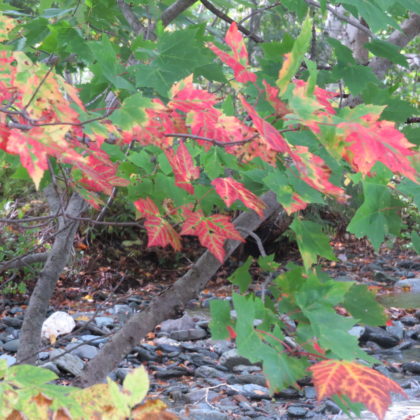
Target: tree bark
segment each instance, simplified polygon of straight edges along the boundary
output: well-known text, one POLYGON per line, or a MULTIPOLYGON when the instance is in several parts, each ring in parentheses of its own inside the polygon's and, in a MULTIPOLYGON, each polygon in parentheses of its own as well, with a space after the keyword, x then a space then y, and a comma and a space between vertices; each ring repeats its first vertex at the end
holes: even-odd
MULTIPOLYGON (((123 327, 112 337, 111 341, 104 346, 96 357, 89 362, 84 371, 77 384, 85 387, 103 381, 108 373, 113 370, 127 353, 144 338, 147 333, 151 331, 161 322, 173 316, 190 300, 197 296, 211 278, 222 265, 210 252, 206 251, 197 261, 190 270, 161 295, 154 299, 147 310, 133 315, 123 327)), ((262 197, 267 206, 263 219, 259 218, 254 212, 241 214, 234 222, 235 226, 252 232, 265 220, 275 212, 283 212, 286 219, 286 214, 276 200, 274 193, 269 192, 262 197)), ((227 259, 242 242, 229 240, 225 247, 227 259)))
MULTIPOLYGON (((37 360, 37 355, 41 342, 41 332, 42 324, 45 318, 50 300, 54 291, 57 280, 67 263, 70 255, 73 244, 73 240, 79 225, 78 221, 66 219, 61 215, 58 219, 57 233, 55 237, 54 242, 44 266, 39 276, 25 313, 23 325, 21 330, 20 341, 17 357, 18 363, 27 363, 34 364, 37 360)), ((86 207, 85 201, 77 194, 73 192, 66 209, 66 213, 70 216, 78 218, 86 207)), ((52 213, 56 215, 59 205, 59 198, 52 184, 44 190, 49 202, 52 213)))

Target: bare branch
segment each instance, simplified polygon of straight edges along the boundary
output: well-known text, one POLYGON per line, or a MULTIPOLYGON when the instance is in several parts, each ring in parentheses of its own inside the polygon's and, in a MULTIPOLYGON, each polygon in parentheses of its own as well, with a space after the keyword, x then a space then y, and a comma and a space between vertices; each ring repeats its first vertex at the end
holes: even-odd
POLYGON ((238 24, 239 25, 243 24, 243 23, 254 16, 263 12, 270 9, 280 6, 284 7, 281 2, 278 2, 267 6, 260 9, 253 10, 251 13, 239 21, 238 24))
MULTIPOLYGON (((207 0, 201 0, 201 3, 210 11, 221 19, 229 23, 235 22, 234 21, 234 20, 224 13, 218 9, 211 3, 207 0)), ((264 42, 264 40, 258 36, 254 34, 251 33, 248 29, 243 26, 239 24, 238 23, 238 28, 242 33, 246 35, 256 43, 260 43, 264 42)))
POLYGON ((247 143, 259 136, 259 134, 256 134, 249 138, 243 140, 228 142, 222 142, 217 140, 202 136, 185 133, 169 133, 164 135, 166 136, 164 137, 172 137, 189 138, 209 142, 218 146, 223 146, 221 147, 240 145, 247 143))
MULTIPOLYGON (((397 46, 401 48, 405 46, 420 33, 420 14, 413 14, 401 24, 401 30, 396 30, 390 35, 386 41, 397 46)), ((375 57, 369 65, 380 81, 384 78, 387 71, 392 65, 390 61, 385 58, 381 57, 375 57)))
POLYGON ((0 273, 7 270, 16 268, 20 268, 26 266, 41 262, 45 262, 48 256, 48 252, 42 252, 38 253, 30 254, 25 256, 19 257, 10 261, 7 261, 0 264, 0 273))
POLYGON ((180 0, 176 1, 166 9, 164 11, 161 16, 161 19, 164 26, 166 26, 170 23, 184 11, 198 1, 199 0, 180 0))
POLYGON ((134 13, 129 5, 123 0, 117 0, 117 4, 129 25, 135 34, 138 35, 144 34, 146 32, 146 28, 145 27, 140 21, 134 13))
MULTIPOLYGON (((334 7, 330 5, 326 5, 327 9, 335 16, 340 20, 346 22, 364 32, 369 35, 372 39, 376 39, 376 36, 365 26, 356 19, 352 17, 349 17, 341 13, 334 7)), ((321 8, 321 4, 314 0, 305 0, 307 4, 314 6, 314 7, 321 8)))

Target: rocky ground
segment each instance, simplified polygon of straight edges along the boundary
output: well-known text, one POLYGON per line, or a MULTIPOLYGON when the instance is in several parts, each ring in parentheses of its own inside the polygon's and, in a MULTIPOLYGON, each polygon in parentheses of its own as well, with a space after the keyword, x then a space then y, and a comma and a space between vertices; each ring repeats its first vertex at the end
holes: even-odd
MULTIPOLYGON (((207 291, 196 300, 190 302, 188 309, 182 318, 165 321, 148 339, 136 346, 133 350, 110 375, 113 380, 121 381, 130 369, 143 364, 149 372, 151 381, 150 396, 162 399, 182 419, 208 420, 239 419, 296 419, 301 418, 324 419, 335 419, 341 410, 331 401, 316 402, 315 390, 309 378, 299 381, 300 389, 290 388, 271 396, 261 368, 238 355, 232 342, 211 340, 208 328, 208 307, 210 300, 216 298, 214 293, 207 291)), ((403 311, 396 308, 389 308, 394 324, 383 328, 356 327, 350 332, 359 336, 361 346, 384 362, 375 366, 380 372, 398 381, 414 401, 420 398, 420 310, 403 311)), ((65 381, 71 382, 71 378, 78 375, 86 362, 97 354, 99 349, 130 315, 141 308, 145 303, 141 297, 131 296, 124 301, 105 308, 92 316, 92 312, 76 312, 72 314, 78 328, 58 341, 55 348, 48 346, 39 353, 40 364, 54 371, 65 381)), ((16 362, 14 357, 19 345, 19 330, 22 324, 24 308, 14 305, 12 301, 6 301, 0 325, 0 356, 10 364, 16 362)), ((415 276, 418 265, 402 264, 390 273, 377 262, 369 268, 375 271, 375 279, 388 282, 398 280, 394 287, 410 288, 410 293, 420 297, 420 278, 415 276), (403 280, 396 278, 403 275, 403 280)))
MULTIPOLYGON (((316 402, 315 390, 309 378, 299 381, 299 389, 288 389, 270 396, 261 368, 238 355, 233 342, 211 340, 208 327, 209 319, 208 306, 213 298, 228 298, 230 287, 218 277, 196 300, 190 302, 182 318, 165 321, 129 354, 109 376, 120 382, 131 368, 143 365, 147 368, 151 382, 149 397, 162 399, 182 419, 206 420, 241 419, 341 419, 339 408, 331 401, 316 402)), ((326 263, 323 269, 339 281, 355 281, 370 285, 378 291, 381 299, 386 305, 392 324, 381 328, 355 327, 349 333, 359 336, 360 345, 379 360, 376 369, 400 383, 410 397, 410 401, 397 402, 399 412, 388 415, 387 420, 402 420, 420 412, 420 262, 413 254, 386 252, 379 256, 366 255, 366 250, 356 246, 352 249, 336 244, 335 249, 339 262, 326 263)), ((142 309, 165 286, 149 284, 134 292, 116 295, 100 303, 100 293, 87 293, 84 297, 50 308, 49 314, 59 309, 68 312, 77 323, 72 333, 60 337, 54 345, 47 344, 39 354, 40 364, 58 373, 61 382, 71 384, 73 378, 81 372, 85 363, 96 355, 101 347, 110 337, 134 312, 142 309)), ((13 365, 18 346, 25 305, 15 298, 2 298, 0 317, 0 357, 13 365)), ((80 288, 66 288, 67 293, 71 292, 80 288)), ((254 286, 258 291, 258 281, 254 286)))

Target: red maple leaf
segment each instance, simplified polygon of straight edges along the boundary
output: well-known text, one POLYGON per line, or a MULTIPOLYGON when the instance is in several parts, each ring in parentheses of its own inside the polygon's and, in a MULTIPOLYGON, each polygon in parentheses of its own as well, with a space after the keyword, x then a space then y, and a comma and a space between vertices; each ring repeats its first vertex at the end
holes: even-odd
POLYGON ((360 172, 365 175, 369 175, 370 171, 376 162, 381 162, 390 169, 393 173, 399 173, 416 182, 416 171, 408 158, 414 156, 415 152, 410 149, 415 146, 407 141, 404 135, 396 129, 394 122, 384 121, 377 121, 379 115, 373 115, 369 114, 361 117, 362 123, 342 123, 338 124, 338 128, 342 130, 347 147, 343 150, 343 156, 352 166, 355 170, 360 172))
POLYGON ((144 199, 140 199, 134 202, 135 207, 139 212, 141 217, 146 219, 144 224, 148 235, 148 247, 153 246, 160 246, 165 247, 166 245, 170 245, 178 252, 181 248, 181 242, 179 234, 174 229, 167 220, 162 217, 156 204, 149 198, 144 199))
POLYGON ((221 263, 223 263, 225 256, 224 244, 227 239, 231 239, 245 242, 230 220, 228 216, 217 214, 205 217, 202 211, 192 211, 187 208, 184 211, 185 220, 180 235, 188 235, 197 236, 202 246, 206 247, 221 263))
POLYGON ((248 55, 246 47, 241 34, 238 30, 236 22, 233 21, 226 35, 225 40, 230 47, 233 53, 233 57, 225 52, 221 50, 212 43, 208 43, 207 46, 227 65, 234 71, 234 76, 237 81, 241 83, 254 82, 256 81, 256 75, 250 71, 246 70, 248 63, 248 55))
POLYGON ((193 75, 191 75, 177 83, 171 88, 171 93, 172 99, 167 106, 187 113, 191 111, 204 111, 207 109, 212 107, 219 102, 214 94, 194 87, 193 84, 193 75))
POLYGON ((281 118, 285 115, 291 112, 287 107, 285 103, 279 99, 279 89, 270 85, 264 80, 263 79, 263 84, 265 88, 266 92, 267 99, 273 107, 276 112, 277 113, 275 114, 281 118))
POLYGON ((283 153, 291 153, 290 147, 288 143, 278 131, 276 128, 259 116, 255 110, 245 99, 242 95, 239 95, 239 98, 243 106, 250 116, 257 130, 261 136, 265 141, 270 148, 278 152, 283 153))
POLYGON ((210 183, 215 187, 216 191, 223 200, 228 207, 230 207, 234 201, 239 200, 247 207, 253 210, 262 218, 264 214, 265 205, 263 201, 261 200, 254 194, 247 189, 239 182, 230 177, 224 178, 216 178, 210 183))
POLYGON ((347 200, 347 196, 342 188, 336 186, 329 181, 331 171, 320 156, 312 154, 306 146, 295 146, 295 150, 291 155, 299 172, 301 179, 311 186, 315 189, 325 194, 335 196, 338 200, 343 202, 347 200))
POLYGON ((172 167, 174 173, 175 179, 175 184, 179 187, 185 190, 191 194, 195 193, 194 192, 194 188, 191 181, 199 178, 200 174, 200 169, 195 165, 192 157, 188 150, 183 141, 181 141, 175 153, 172 148, 165 150, 165 155, 167 156, 168 160, 172 167))

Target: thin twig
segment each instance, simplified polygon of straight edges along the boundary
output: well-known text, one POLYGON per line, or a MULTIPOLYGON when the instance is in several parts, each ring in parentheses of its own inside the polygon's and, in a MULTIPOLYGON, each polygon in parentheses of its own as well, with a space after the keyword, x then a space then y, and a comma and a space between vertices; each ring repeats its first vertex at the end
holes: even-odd
POLYGON ((222 142, 217 140, 202 136, 185 133, 168 133, 163 135, 166 137, 174 137, 187 138, 205 141, 212 143, 218 146, 223 146, 221 147, 240 145, 245 144, 253 140, 259 136, 259 134, 255 134, 249 138, 243 140, 231 142, 222 142))
MULTIPOLYGON (((228 23, 232 23, 235 21, 220 10, 218 9, 211 3, 207 0, 201 0, 201 3, 210 11, 217 16, 223 20, 228 23)), ((253 34, 246 28, 239 24, 238 23, 238 27, 239 31, 240 31, 246 35, 256 43, 260 43, 264 42, 264 40, 258 36, 254 34, 253 34)))
POLYGON ((52 71, 55 64, 55 62, 51 64, 48 70, 36 88, 31 97, 27 103, 24 107, 24 111, 26 111, 26 110, 32 102, 38 93, 40 89, 45 82, 51 72, 52 71))

